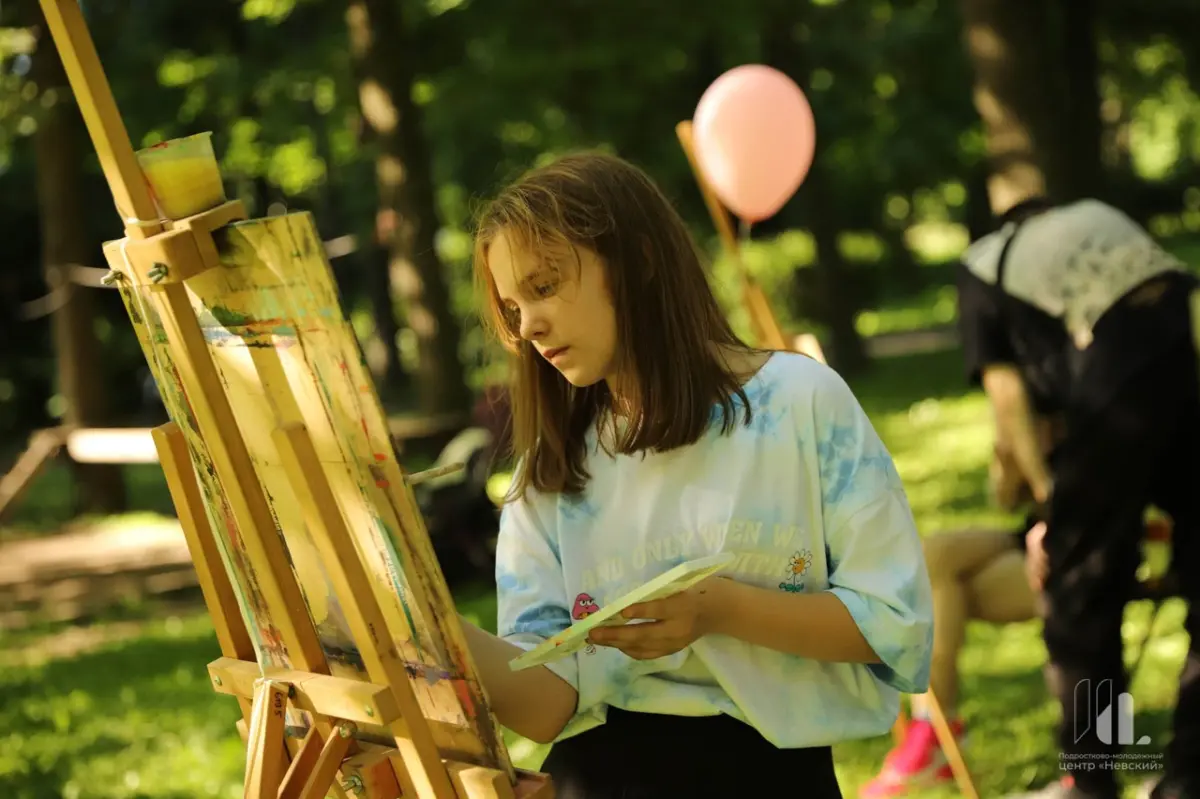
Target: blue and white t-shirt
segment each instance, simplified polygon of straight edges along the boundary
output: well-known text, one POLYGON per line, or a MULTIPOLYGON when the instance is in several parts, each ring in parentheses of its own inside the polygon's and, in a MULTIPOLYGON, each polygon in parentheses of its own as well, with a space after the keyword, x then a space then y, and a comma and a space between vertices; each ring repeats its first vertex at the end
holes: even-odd
POLYGON ((820 663, 718 635, 703 636, 681 653, 641 662, 612 647, 592 646, 547 666, 578 690, 578 710, 559 737, 560 741, 603 723, 608 708, 691 716, 725 713, 749 723, 778 747, 808 747, 885 734, 896 719, 900 692, 919 693, 927 689, 932 646, 932 596, 923 551, 907 499, 890 456, 849 387, 833 369, 800 354, 776 353, 744 387, 754 416, 747 427, 741 407, 736 428, 723 436, 718 405, 708 432, 695 445, 668 452, 610 456, 590 433, 586 467, 592 476, 585 493, 577 498, 528 492, 524 499, 504 506, 497 550, 499 636, 529 650, 578 618, 684 561, 726 550, 738 556, 721 574, 745 583, 787 593, 831 591, 842 600, 883 664, 820 663))

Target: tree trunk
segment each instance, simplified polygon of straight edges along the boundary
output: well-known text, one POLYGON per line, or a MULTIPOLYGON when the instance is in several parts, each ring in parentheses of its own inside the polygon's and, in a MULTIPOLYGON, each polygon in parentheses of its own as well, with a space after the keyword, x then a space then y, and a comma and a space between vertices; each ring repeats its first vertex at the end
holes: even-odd
POLYGON ((964 220, 967 227, 969 236, 972 241, 985 235, 993 228, 993 217, 988 196, 990 175, 987 164, 981 162, 972 166, 967 176, 967 200, 964 220))
POLYGON ((1102 151, 1104 131, 1101 115, 1095 0, 1060 0, 1062 56, 1065 77, 1060 116, 1061 143, 1066 184, 1064 192, 1068 198, 1101 197, 1106 193, 1102 151))
POLYGON ((884 243, 889 271, 899 285, 910 291, 920 290, 925 285, 925 273, 905 240, 903 228, 886 223, 878 232, 884 243))
POLYGON ((375 172, 380 199, 376 233, 389 254, 388 270, 392 285, 399 291, 409 325, 416 334, 418 345, 417 392, 419 408, 426 413, 466 410, 471 402, 458 352, 460 328, 451 310, 447 283, 434 245, 438 219, 428 146, 411 92, 415 71, 398 4, 391 0, 350 0, 347 16, 352 55, 357 73, 361 111, 379 147, 375 172))
MULTIPOLYGON (((343 268, 334 271, 354 274, 356 282, 359 276, 365 276, 368 281, 365 292, 370 300, 375 321, 375 331, 366 353, 368 365, 382 397, 387 401, 401 396, 405 387, 405 377, 399 355, 397 336, 399 329, 392 301, 391 283, 388 276, 388 257, 374 240, 359 235, 360 242, 354 251, 343 256, 343 268), (379 357, 372 358, 371 347, 378 347, 379 357)), ((318 155, 326 163, 326 181, 324 190, 321 194, 322 215, 330 233, 339 236, 349 234, 354 229, 343 210, 341 176, 336 166, 328 133, 324 131, 325 121, 314 113, 313 129, 321 132, 317 135, 318 155)))
MULTIPOLYGON (((36 163, 36 190, 39 212, 42 262, 47 286, 57 297, 51 323, 57 362, 58 391, 65 401, 63 423, 69 426, 102 426, 109 420, 101 353, 95 332, 92 290, 74 284, 71 275, 73 267, 94 262, 99 252, 87 235, 81 204, 83 188, 82 169, 86 143, 86 129, 73 97, 58 54, 47 32, 43 30, 30 75, 40 89, 42 110, 33 140, 36 163)), ((78 512, 118 512, 126 508, 125 486, 120 466, 104 464, 75 464, 78 512)))
POLYGON ((409 387, 401 361, 398 342, 399 327, 393 302, 392 281, 389 274, 391 258, 388 251, 376 243, 364 241, 364 245, 353 256, 358 267, 363 269, 367 277, 367 290, 370 300, 376 328, 375 334, 382 356, 378 369, 382 392, 385 396, 397 398, 401 397, 409 387))
POLYGON ((1057 158, 1054 103, 1057 92, 1052 89, 1061 73, 1061 59, 1052 58, 1047 35, 1050 20, 1046 0, 962 0, 965 45, 974 70, 974 102, 983 123, 991 163, 988 190, 992 212, 1000 214, 1022 200, 1037 195, 1061 196, 1064 181, 1059 174, 1063 162, 1057 158))
MULTIPOLYGON (((870 364, 865 343, 856 326, 857 304, 852 289, 854 279, 847 269, 838 246, 838 224, 828 206, 817 201, 810 204, 809 217, 816 250, 815 272, 818 292, 825 307, 824 320, 829 330, 829 341, 826 351, 828 363, 846 378, 860 373, 870 364)), ((809 189, 819 198, 822 169, 814 163, 809 189)))

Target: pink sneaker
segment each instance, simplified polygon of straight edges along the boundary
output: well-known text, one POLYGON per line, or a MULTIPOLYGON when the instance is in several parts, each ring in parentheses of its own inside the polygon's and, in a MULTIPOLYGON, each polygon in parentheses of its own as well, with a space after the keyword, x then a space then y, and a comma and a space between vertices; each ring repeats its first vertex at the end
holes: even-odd
MULTIPOLYGON (((882 799, 901 795, 915 787, 927 787, 932 784, 953 780, 953 774, 939 745, 933 725, 929 720, 915 719, 909 723, 902 742, 889 753, 879 774, 859 791, 860 799, 882 799)), ((959 741, 963 740, 963 726, 961 721, 950 722, 952 732, 959 741)))

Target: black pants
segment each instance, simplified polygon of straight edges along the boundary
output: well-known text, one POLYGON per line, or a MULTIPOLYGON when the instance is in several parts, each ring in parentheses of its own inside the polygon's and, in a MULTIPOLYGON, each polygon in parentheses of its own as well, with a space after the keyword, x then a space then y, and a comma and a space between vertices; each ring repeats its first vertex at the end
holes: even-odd
POLYGON ((738 799, 777 794, 803 796, 807 799, 840 799, 841 793, 834 770, 831 748, 778 749, 752 727, 729 716, 687 717, 627 712, 610 707, 606 724, 555 744, 541 770, 552 777, 556 799, 689 799, 693 797, 738 799))
MULTIPOLYGON (((1063 715, 1059 738, 1064 756, 1075 759, 1135 752, 1144 733, 1135 727, 1132 744, 1120 745, 1117 697, 1127 690, 1121 635, 1123 612, 1135 589, 1145 508, 1152 503, 1167 512, 1173 519, 1173 565, 1180 576, 1181 592, 1189 605, 1186 628, 1192 641, 1180 682, 1172 739, 1167 750, 1167 774, 1200 786, 1200 622, 1196 602, 1200 579, 1200 552, 1197 526, 1200 520, 1200 388, 1197 378, 1198 353, 1187 336, 1174 336, 1168 344, 1159 339, 1157 353, 1119 383, 1088 390, 1086 363, 1078 394, 1067 414, 1066 438, 1050 459, 1054 480, 1045 545, 1049 563, 1044 632, 1050 663, 1050 680, 1061 701, 1063 715), (1111 701, 1109 744, 1102 741, 1097 717, 1111 701)), ((1128 336, 1106 353, 1116 331, 1136 337, 1141 309, 1132 309, 1113 319, 1107 332, 1099 327, 1093 344, 1094 374, 1113 374, 1103 359, 1131 346, 1128 336)), ((1090 795, 1116 797, 1115 771, 1098 766, 1092 770, 1071 770, 1078 786, 1090 795)), ((1186 296, 1173 296, 1163 313, 1186 313, 1186 296)))

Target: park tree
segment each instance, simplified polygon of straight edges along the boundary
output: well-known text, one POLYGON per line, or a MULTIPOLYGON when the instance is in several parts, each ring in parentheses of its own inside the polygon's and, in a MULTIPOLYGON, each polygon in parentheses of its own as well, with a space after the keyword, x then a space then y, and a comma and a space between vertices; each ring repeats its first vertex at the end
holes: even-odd
POLYGON ((398 291, 409 328, 414 332, 417 343, 416 383, 419 408, 426 412, 463 410, 470 404, 459 355, 460 325, 451 310, 449 289, 436 245, 439 222, 429 144, 413 94, 417 65, 414 58, 416 35, 405 18, 400 4, 386 0, 353 0, 347 5, 346 17, 362 115, 376 147, 375 174, 379 205, 376 217, 376 236, 388 253, 391 285, 398 291))
MULTIPOLYGON (((82 221, 85 216, 84 165, 90 148, 83 120, 68 84, 63 66, 43 21, 36 0, 23 0, 25 13, 37 35, 37 45, 30 62, 30 118, 35 126, 32 138, 36 169, 36 189, 41 247, 41 263, 50 299, 52 334, 57 367, 57 391, 61 401, 61 422, 69 428, 104 426, 109 420, 109 394, 103 378, 104 364, 94 310, 95 290, 80 285, 75 277, 80 267, 94 264, 98 248, 82 221)), ((126 498, 122 474, 117 464, 75 464, 78 511, 101 513, 124 510, 126 498)))

